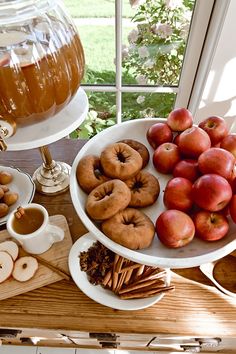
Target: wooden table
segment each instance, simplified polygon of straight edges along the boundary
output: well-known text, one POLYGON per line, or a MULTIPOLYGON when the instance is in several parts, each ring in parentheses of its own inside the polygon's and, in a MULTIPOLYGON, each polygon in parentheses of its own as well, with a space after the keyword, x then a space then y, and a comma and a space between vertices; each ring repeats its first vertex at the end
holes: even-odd
MULTIPOLYGON (((172 334, 196 336, 215 336, 236 337, 236 301, 222 294, 209 284, 208 280, 201 274, 198 268, 192 268, 173 271, 172 282, 176 287, 175 291, 166 295, 161 301, 149 308, 137 311, 119 311, 97 304, 80 291, 72 281, 61 281, 39 289, 1 301, 0 312, 0 327, 54 329, 91 332, 150 333, 172 334)), ((67 219, 72 237, 74 241, 86 232, 85 228, 76 213, 71 201, 69 190, 61 195, 50 197, 36 193, 34 201, 45 206, 50 215, 63 214, 67 219)), ((0 164, 13 165, 31 174, 42 162, 38 149, 28 151, 14 152, 1 152, 0 164)), ((77 153, 86 141, 64 139, 48 146, 54 159, 72 164, 77 153)))

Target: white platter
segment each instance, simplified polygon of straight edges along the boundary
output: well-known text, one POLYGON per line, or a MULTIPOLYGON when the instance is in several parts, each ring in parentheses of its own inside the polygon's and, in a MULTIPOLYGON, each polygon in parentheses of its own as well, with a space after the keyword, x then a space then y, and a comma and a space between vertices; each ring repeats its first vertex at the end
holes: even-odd
POLYGON ((171 249, 166 247, 161 243, 156 235, 152 244, 149 248, 143 250, 135 251, 126 248, 114 242, 104 235, 94 222, 88 216, 85 211, 85 204, 87 196, 82 190, 78 184, 76 178, 76 168, 79 161, 84 155, 93 154, 99 155, 102 150, 108 145, 122 139, 133 139, 145 144, 150 153, 150 160, 148 165, 145 169, 150 172, 158 178, 160 185, 160 194, 156 203, 149 207, 141 209, 151 218, 155 225, 156 219, 165 208, 163 202, 163 193, 166 183, 173 175, 164 175, 157 172, 154 168, 152 162, 153 149, 150 146, 146 138, 146 132, 150 126, 159 121, 165 122, 165 119, 155 119, 139 119, 122 123, 107 129, 97 135, 87 142, 79 152, 74 161, 72 167, 70 179, 70 190, 73 204, 81 220, 89 231, 93 233, 97 239, 107 247, 118 254, 123 256, 136 262, 152 266, 159 266, 165 268, 183 268, 199 266, 201 264, 216 260, 228 254, 236 249, 236 225, 230 221, 230 230, 226 237, 218 241, 208 242, 196 238, 186 246, 178 249, 171 249))
MULTIPOLYGON (((111 291, 103 288, 99 285, 96 286, 91 284, 88 280, 86 272, 80 270, 80 261, 79 256, 82 251, 87 251, 89 247, 91 247, 97 240, 91 233, 87 233, 78 239, 73 245, 70 251, 69 256, 69 267, 71 275, 74 281, 79 288, 89 297, 96 302, 108 307, 115 309, 122 310, 137 310, 149 307, 161 300, 164 294, 160 294, 149 298, 139 299, 122 300, 111 291)), ((171 271, 167 270, 167 277, 166 281, 169 286, 170 283, 170 272, 171 271)))
POLYGON ((0 218, 0 225, 2 225, 6 223, 8 218, 8 215, 18 207, 18 206, 27 204, 31 202, 34 196, 35 192, 35 185, 31 177, 28 173, 24 172, 17 168, 0 165, 0 171, 6 171, 12 174, 13 178, 12 182, 8 184, 7 185, 10 191, 18 193, 19 197, 15 204, 11 206, 10 206, 8 214, 4 217, 0 218))

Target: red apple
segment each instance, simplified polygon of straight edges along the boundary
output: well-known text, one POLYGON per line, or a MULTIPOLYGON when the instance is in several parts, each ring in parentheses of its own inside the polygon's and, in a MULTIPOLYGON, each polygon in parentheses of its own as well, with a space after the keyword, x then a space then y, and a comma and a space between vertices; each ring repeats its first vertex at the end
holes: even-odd
POLYGON ((174 136, 173 143, 177 145, 178 145, 180 134, 181 133, 177 134, 174 136))
POLYGON ((171 130, 167 124, 159 122, 154 124, 147 130, 146 136, 148 141, 151 146, 155 149, 160 145, 166 142, 171 142, 173 138, 173 134, 171 130))
POLYGON ((212 147, 215 147, 220 148, 220 143, 216 144, 210 146, 212 147))
POLYGON ((230 212, 229 207, 230 202, 219 212, 222 214, 226 217, 229 217, 230 216, 230 212))
POLYGON ((200 176, 200 173, 198 167, 198 163, 196 160, 188 159, 184 159, 186 160, 182 160, 177 163, 173 171, 173 176, 176 177, 183 177, 193 182, 200 176))
POLYGON ((172 131, 183 131, 187 129, 188 128, 192 127, 193 123, 193 117, 191 113, 188 109, 184 108, 178 108, 171 111, 167 118, 167 123, 169 127, 170 127, 172 131))
POLYGON ((231 199, 230 203, 229 204, 229 209, 230 215, 234 223, 236 223, 236 194, 234 194, 231 199))
POLYGON ((230 184, 232 189, 233 194, 236 193, 236 176, 234 179, 229 181, 230 184))
POLYGON ((153 158, 153 162, 155 169, 159 172, 166 174, 168 174, 172 172, 175 166, 180 160, 180 155, 178 146, 172 143, 163 143, 154 151, 153 158))
POLYGON ((180 210, 186 212, 190 210, 193 204, 192 197, 191 199, 192 184, 188 179, 181 177, 177 177, 170 180, 169 180, 165 188, 163 198, 164 205, 169 209, 175 209, 180 210))
POLYGON ((221 142, 220 147, 232 153, 236 159, 236 134, 228 134, 221 142))
POLYGON ((211 116, 200 122, 198 126, 204 130, 205 131, 206 131, 210 138, 212 146, 218 144, 224 138, 228 135, 228 129, 225 121, 223 118, 216 116, 211 116))
POLYGON ((197 236, 202 239, 208 241, 214 241, 222 239, 227 233, 229 229, 229 224, 228 220, 225 215, 219 212, 213 212, 202 210, 198 212, 193 216, 194 226, 195 224, 196 236, 197 236))
POLYGON ((210 174, 208 173, 218 174, 227 179, 231 177, 233 169, 234 169, 235 159, 233 155, 229 152, 221 148, 210 148, 202 153, 199 157, 198 160, 198 167, 201 173, 204 174, 210 174))
POLYGON ((182 247, 186 245, 191 242, 194 236, 195 232, 195 227, 193 222, 189 215, 181 211, 172 209, 164 211, 160 214, 156 221, 156 229, 157 235, 159 239, 162 243, 168 247, 173 248, 177 248, 182 247))
POLYGON ((228 179, 229 182, 231 186, 233 193, 234 191, 234 190, 236 187, 236 159, 230 176, 228 179))
POLYGON ((178 145, 180 149, 180 151, 184 156, 189 157, 194 159, 198 158, 200 154, 211 147, 211 142, 208 134, 202 129, 198 127, 194 126, 188 129, 187 129, 180 134, 179 141, 178 145))
POLYGON ((197 179, 193 184, 192 193, 192 197, 194 202, 201 208, 210 211, 218 211, 223 209, 229 202, 232 196, 232 191, 231 187, 229 183, 226 179, 219 175, 215 174, 205 174, 197 179))

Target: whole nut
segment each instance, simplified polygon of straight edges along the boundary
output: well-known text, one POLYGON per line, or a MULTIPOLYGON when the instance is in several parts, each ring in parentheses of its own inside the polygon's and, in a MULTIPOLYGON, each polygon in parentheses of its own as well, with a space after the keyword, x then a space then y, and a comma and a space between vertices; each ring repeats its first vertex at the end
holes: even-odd
POLYGON ((0 187, 3 191, 5 193, 9 191, 9 188, 5 185, 0 185, 0 187))
POLYGON ((0 186, 0 200, 4 195, 4 191, 0 186))
POLYGON ((0 217, 2 217, 6 216, 9 210, 9 209, 8 205, 4 203, 0 203, 0 217))
POLYGON ((18 193, 9 191, 10 192, 6 192, 3 197, 2 199, 4 203, 8 205, 9 206, 13 205, 18 199, 19 195, 18 197, 18 193))
POLYGON ((12 174, 6 171, 0 171, 0 184, 4 184, 3 185, 10 183, 13 179, 13 178, 12 174))

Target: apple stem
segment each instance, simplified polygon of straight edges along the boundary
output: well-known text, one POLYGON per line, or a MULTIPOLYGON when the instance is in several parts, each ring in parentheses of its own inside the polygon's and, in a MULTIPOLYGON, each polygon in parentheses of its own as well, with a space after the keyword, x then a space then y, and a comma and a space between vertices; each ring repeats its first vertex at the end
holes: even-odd
POLYGON ((215 221, 215 215, 213 214, 211 214, 211 223, 214 223, 215 221))
POLYGON ((209 122, 208 125, 209 128, 214 128, 215 127, 215 123, 213 122, 209 122))

